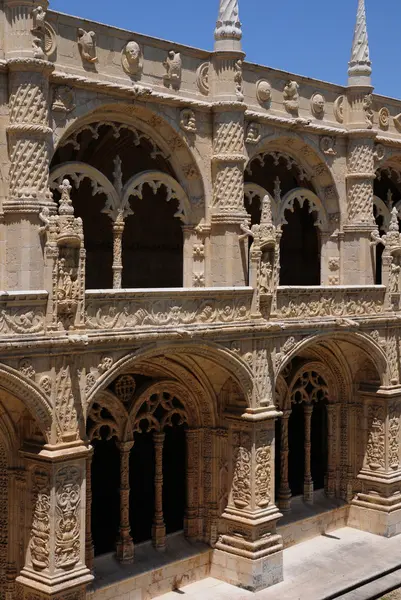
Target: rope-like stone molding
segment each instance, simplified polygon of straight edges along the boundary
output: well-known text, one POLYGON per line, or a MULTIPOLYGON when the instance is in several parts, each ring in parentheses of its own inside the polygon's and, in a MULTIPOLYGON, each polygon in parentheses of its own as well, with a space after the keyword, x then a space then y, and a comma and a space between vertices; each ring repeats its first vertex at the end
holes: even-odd
POLYGON ((52 83, 68 85, 85 88, 91 88, 109 94, 138 99, 150 99, 164 103, 182 106, 183 107, 192 107, 205 110, 210 110, 211 103, 185 98, 171 94, 165 94, 155 91, 151 88, 136 84, 131 86, 89 78, 83 76, 67 74, 59 71, 54 71, 50 78, 52 83))
POLYGON ((36 124, 17 123, 11 124, 7 127, 7 132, 11 134, 23 133, 28 135, 32 134, 33 135, 37 134, 42 135, 52 135, 53 131, 51 128, 44 125, 36 124))
POLYGON ((256 111, 246 110, 245 114, 245 118, 250 121, 256 121, 281 127, 285 127, 293 130, 310 131, 320 134, 340 136, 345 136, 349 133, 347 129, 343 128, 326 126, 315 123, 313 123, 310 119, 300 118, 293 119, 284 117, 280 117, 268 114, 261 113, 256 111))
POLYGON ((377 142, 383 145, 387 146, 400 148, 401 146, 401 135, 399 138, 387 137, 378 135, 376 139, 377 142))

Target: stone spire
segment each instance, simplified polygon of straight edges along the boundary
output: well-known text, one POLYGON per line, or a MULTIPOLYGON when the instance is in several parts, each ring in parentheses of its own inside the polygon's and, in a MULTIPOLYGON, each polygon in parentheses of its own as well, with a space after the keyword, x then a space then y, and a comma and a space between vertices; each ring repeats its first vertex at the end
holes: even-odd
POLYGON ((241 24, 239 17, 238 0, 220 0, 220 5, 218 18, 215 31, 215 50, 237 51, 241 51, 241 45, 242 33, 241 24))
POLYGON ((356 24, 352 47, 351 58, 348 71, 348 85, 371 85, 371 75, 372 71, 369 50, 366 15, 365 4, 365 0, 358 0, 358 7, 356 24))

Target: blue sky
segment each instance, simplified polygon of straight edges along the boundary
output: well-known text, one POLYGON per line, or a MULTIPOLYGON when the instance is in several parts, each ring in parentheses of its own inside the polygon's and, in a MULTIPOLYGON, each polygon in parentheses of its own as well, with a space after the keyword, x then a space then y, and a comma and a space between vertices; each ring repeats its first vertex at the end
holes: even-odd
MULTIPOLYGON (((241 19, 244 31, 243 45, 249 61, 340 84, 345 84, 356 12, 357 0, 239 0, 241 19)), ((150 35, 206 49, 212 49, 214 26, 218 9, 218 0, 50 0, 51 8, 70 14, 87 18, 150 35)), ((401 99, 401 44, 399 40, 399 29, 401 21, 401 0, 366 0, 374 86, 377 93, 401 99)))

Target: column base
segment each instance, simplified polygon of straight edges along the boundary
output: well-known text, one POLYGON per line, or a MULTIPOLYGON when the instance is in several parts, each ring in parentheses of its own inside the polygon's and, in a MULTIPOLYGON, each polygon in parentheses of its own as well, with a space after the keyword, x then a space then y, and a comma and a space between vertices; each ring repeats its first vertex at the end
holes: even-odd
POLYGON ((277 503, 278 509, 282 512, 289 512, 291 509, 291 502, 292 496, 290 492, 288 495, 280 494, 279 495, 277 503))
POLYGON ((401 499, 400 495, 390 498, 373 497, 366 494, 358 494, 356 498, 351 503, 347 525, 355 528, 388 538, 401 534, 401 499))
POLYGON ((32 597, 45 600, 85 600, 87 585, 92 582, 94 577, 85 566, 80 575, 75 574, 74 578, 60 577, 57 581, 47 582, 39 578, 33 579, 30 572, 24 573, 25 569, 22 570, 20 575, 16 578, 16 586, 19 593, 18 598, 22 600, 31 600, 32 597))
POLYGON ((226 530, 219 538, 216 544, 212 560, 212 576, 251 591, 257 591, 278 583, 283 580, 283 544, 282 537, 276 533, 277 520, 283 516, 274 505, 253 515, 246 516, 233 508, 227 508, 222 520, 222 527, 226 530))
POLYGON ((153 545, 156 550, 162 552, 166 550, 166 529, 164 524, 154 524, 152 527, 152 535, 153 545))
POLYGON ((130 536, 126 538, 121 538, 117 541, 116 548, 116 556, 118 561, 123 564, 131 564, 134 560, 134 546, 132 538, 130 536))
MULTIPOLYGON (((211 576, 231 584, 253 592, 261 590, 274 585, 283 581, 283 551, 279 550, 273 553, 258 559, 250 559, 243 556, 235 555, 227 551, 216 549, 213 552, 211 564, 211 576)), ((273 536, 280 538, 280 536, 273 536)))

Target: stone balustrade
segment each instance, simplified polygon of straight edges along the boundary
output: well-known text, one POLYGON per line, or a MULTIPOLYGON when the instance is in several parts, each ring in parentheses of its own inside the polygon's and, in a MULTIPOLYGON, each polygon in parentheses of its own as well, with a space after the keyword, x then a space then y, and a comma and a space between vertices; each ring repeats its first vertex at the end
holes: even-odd
POLYGON ((46 326, 46 313, 48 293, 45 291, 22 291, 10 292, 0 291, 0 336, 6 336, 24 334, 25 336, 31 334, 44 334, 46 326))
POLYGON ((189 325, 209 325, 247 322, 250 318, 250 314, 253 290, 247 286, 237 288, 201 288, 165 289, 155 290, 151 289, 135 290, 92 290, 86 292, 85 326, 87 330, 118 330, 130 328, 140 328, 169 327, 173 328, 189 325))
MULTIPOLYGON (((277 289, 277 307, 275 314, 278 318, 291 319, 334 317, 357 317, 372 316, 385 312, 385 286, 366 285, 368 286, 311 286, 307 287, 297 286, 282 286, 277 289)), ((269 305, 262 300, 262 313, 266 313, 263 307, 269 305)))

